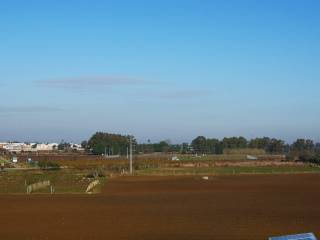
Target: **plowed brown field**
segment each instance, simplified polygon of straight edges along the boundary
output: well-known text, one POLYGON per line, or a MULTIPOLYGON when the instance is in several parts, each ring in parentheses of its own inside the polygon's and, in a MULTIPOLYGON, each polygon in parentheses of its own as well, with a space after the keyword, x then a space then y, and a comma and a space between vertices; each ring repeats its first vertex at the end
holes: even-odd
POLYGON ((212 239, 244 239, 248 240, 265 239, 269 236, 313 231, 318 235, 320 231, 320 174, 293 174, 291 175, 267 175, 225 176, 213 177, 206 181, 198 177, 134 177, 114 178, 105 185, 103 193, 98 195, 0 195, 0 240, 49 239, 61 240, 68 239, 142 239, 186 240, 195 239, 203 240, 212 239))

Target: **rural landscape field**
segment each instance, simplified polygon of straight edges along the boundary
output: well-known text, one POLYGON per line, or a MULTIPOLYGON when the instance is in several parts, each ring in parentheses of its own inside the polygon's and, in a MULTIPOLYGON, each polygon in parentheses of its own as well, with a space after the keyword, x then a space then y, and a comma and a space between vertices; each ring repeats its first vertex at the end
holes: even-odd
POLYGON ((104 186, 101 193, 96 195, 68 195, 64 194, 54 195, 1 195, 0 204, 7 207, 1 208, 1 231, 0 235, 1 239, 187 239, 266 239, 270 236, 292 233, 309 231, 320 232, 318 203, 320 199, 319 189, 320 179, 320 174, 299 174, 265 175, 256 175, 210 176, 208 180, 204 180, 199 176, 177 177, 116 177, 111 179, 104 186))
POLYGON ((107 159, 103 157, 71 153, 36 155, 50 166, 56 166, 50 168, 36 167, 25 162, 25 154, 21 154, 20 162, 0 172, 0 203, 2 207, 0 213, 0 239, 160 239, 267 239, 271 236, 301 232, 320 232, 318 217, 320 213, 317 207, 320 197, 318 189, 320 185, 320 168, 317 164, 288 161, 280 155, 260 155, 261 160, 247 160, 244 154, 200 155, 177 155, 178 161, 172 161, 172 154, 142 154, 134 156, 134 171, 132 175, 128 172, 130 162, 125 157, 121 159, 107 159), (31 193, 26 192, 28 184, 49 180, 55 191, 51 193, 48 185, 31 193), (86 191, 89 184, 99 178, 99 184, 89 195, 86 191))
POLYGON ((98 0, 94 1, 86 0, 0 0, 0 240, 316 240, 320 240, 320 66, 320 0, 98 0))

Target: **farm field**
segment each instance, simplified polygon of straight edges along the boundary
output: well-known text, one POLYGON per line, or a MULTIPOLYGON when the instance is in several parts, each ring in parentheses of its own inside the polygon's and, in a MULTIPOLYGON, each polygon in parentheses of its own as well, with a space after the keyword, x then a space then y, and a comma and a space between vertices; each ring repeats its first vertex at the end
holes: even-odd
MULTIPOLYGON (((25 194, 27 190, 27 186, 33 184, 46 181, 50 181, 50 186, 53 186, 55 194, 81 194, 85 192, 89 184, 96 178, 95 174, 99 173, 99 177, 100 184, 95 188, 95 192, 100 192, 103 185, 111 176, 128 175, 128 161, 103 160, 71 161, 61 161, 48 162, 60 167, 51 170, 22 164, 16 168, 8 168, 0 172, 0 194, 25 194)), ((250 174, 274 174, 313 173, 320 173, 320 166, 301 163, 277 161, 239 161, 220 161, 212 163, 204 161, 190 162, 175 162, 171 161, 170 163, 161 165, 152 163, 152 161, 135 162, 134 169, 134 176, 201 176, 206 175, 210 176, 225 175, 250 174)), ((50 187, 35 192, 38 193, 46 193, 50 192, 50 187)))
MULTIPOLYGON (((128 161, 102 160, 91 160, 83 161, 79 160, 75 161, 61 160, 60 161, 48 162, 60 167, 51 170, 22 164, 16 168, 8 168, 0 172, 0 194, 25 194, 28 185, 37 183, 38 182, 49 181, 54 188, 55 193, 63 194, 64 193, 84 193, 89 183, 93 181, 96 177, 92 175, 99 173, 99 180, 101 184, 95 189, 95 192, 100 192, 102 186, 110 176, 128 175, 128 161)), ((151 161, 142 161, 134 163, 134 176, 197 176, 206 175, 210 176, 225 175, 248 174, 274 174, 313 173, 320 173, 320 167, 316 165, 292 162, 276 161, 225 161, 209 162, 205 161, 189 162, 176 162, 172 161, 163 165, 155 164, 151 161)), ((48 193, 51 188, 48 188, 36 193, 48 193)))
MULTIPOLYGON (((75 194, 84 193, 89 183, 93 181, 94 179, 92 175, 95 172, 92 170, 67 169, 55 170, 49 170, 34 169, 30 170, 13 170, 0 172, 0 194, 25 194, 26 192, 27 185, 32 184, 43 181, 50 181, 50 182, 54 188, 56 194, 66 193, 71 194, 75 194)), ((50 192, 50 188, 46 188, 36 192, 39 193, 43 193, 45 194, 50 192)), ((99 177, 99 181, 103 184, 106 180, 106 177, 99 177)), ((95 191, 99 192, 101 187, 99 185, 95 191)))
POLYGON ((206 167, 182 167, 160 168, 152 168, 139 170, 135 172, 136 175, 149 176, 164 176, 199 175, 222 175, 245 174, 278 174, 311 173, 320 173, 320 168, 317 166, 313 166, 305 164, 301 165, 294 164, 296 165, 287 165, 279 166, 273 165, 241 166, 230 166, 206 167))
POLYGON ((1 195, 0 200, 1 209, 0 214, 0 239, 139 239, 215 239, 219 240, 228 239, 248 239, 252 240, 267 239, 269 236, 313 231, 318 236, 320 232, 319 218, 320 212, 318 205, 320 198, 320 174, 285 174, 233 175, 209 176, 209 180, 204 180, 199 176, 182 176, 152 177, 142 176, 112 178, 104 186, 101 194, 91 195, 1 195))

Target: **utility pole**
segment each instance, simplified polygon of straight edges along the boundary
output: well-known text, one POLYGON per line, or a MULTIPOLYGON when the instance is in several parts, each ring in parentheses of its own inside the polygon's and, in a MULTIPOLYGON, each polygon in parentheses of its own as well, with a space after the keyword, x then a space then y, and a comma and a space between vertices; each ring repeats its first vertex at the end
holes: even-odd
POLYGON ((128 145, 126 149, 127 153, 127 159, 129 159, 129 150, 128 145))
POLYGON ((132 136, 130 136, 130 174, 132 175, 133 171, 133 167, 132 164, 133 166, 132 161, 132 136))

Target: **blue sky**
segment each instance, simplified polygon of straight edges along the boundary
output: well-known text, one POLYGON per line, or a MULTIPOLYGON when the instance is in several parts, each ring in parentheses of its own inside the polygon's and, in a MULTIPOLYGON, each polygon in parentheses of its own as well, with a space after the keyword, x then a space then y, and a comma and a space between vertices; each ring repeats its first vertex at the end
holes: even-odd
POLYGON ((279 137, 290 142, 299 137, 307 137, 320 141, 320 99, 319 95, 320 83, 320 2, 315 0, 297 1, 290 0, 248 1, 162 0, 158 1, 11 1, 2 0, 0 6, 0 140, 41 141, 80 141, 88 138, 96 131, 103 131, 135 135, 140 142, 170 139, 174 142, 189 141, 200 134, 209 137, 237 136, 242 135, 248 138, 259 136, 279 137))

